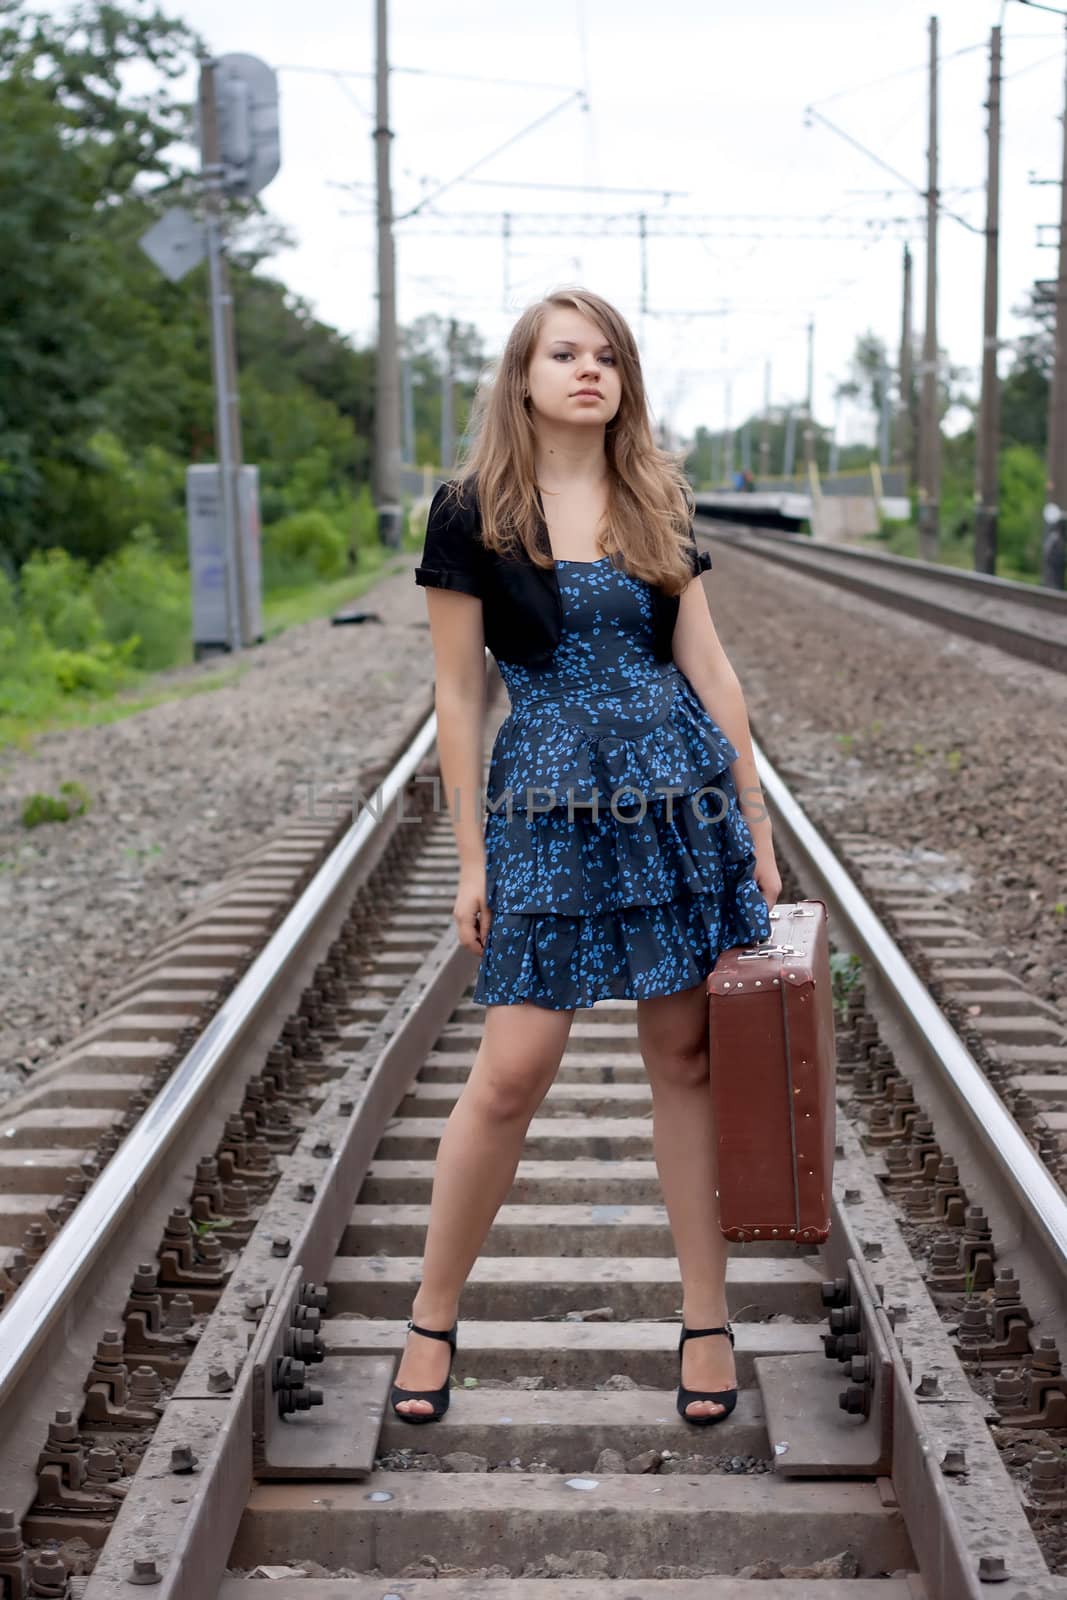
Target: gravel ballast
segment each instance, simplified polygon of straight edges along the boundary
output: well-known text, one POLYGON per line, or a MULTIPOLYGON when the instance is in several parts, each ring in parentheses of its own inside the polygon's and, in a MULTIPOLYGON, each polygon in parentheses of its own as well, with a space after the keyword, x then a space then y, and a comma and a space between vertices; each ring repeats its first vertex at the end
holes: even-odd
MULTIPOLYGON (((326 619, 299 626, 244 655, 239 681, 104 726, 60 731, 41 737, 33 752, 0 755, 0 953, 5 979, 0 1032, 0 1100, 71 1040, 108 1001, 110 995, 237 859, 309 810, 309 786, 350 779, 393 746, 401 719, 432 692, 433 666, 424 595, 412 581, 413 556, 360 600, 382 620, 338 629, 326 619), (36 790, 54 794, 68 778, 84 784, 93 802, 83 817, 26 831, 19 821, 23 801, 36 790)), ((1067 930, 1063 819, 1067 679, 725 545, 713 544, 715 567, 705 581, 716 626, 743 685, 755 736, 816 820, 840 832, 861 831, 923 857, 931 879, 1032 990, 1067 1013, 1067 930)), ((193 679, 218 670, 217 661, 171 675, 193 679)))
MULTIPOLYGON (((242 856, 312 810, 314 787, 345 781, 387 755, 421 700, 432 710, 433 659, 424 598, 411 576, 417 557, 405 554, 403 569, 375 583, 356 604, 382 620, 332 627, 328 618, 301 624, 240 655, 239 681, 183 699, 170 701, 111 724, 57 731, 39 738, 32 753, 7 750, 0 755, 0 960, 5 977, 0 1027, 0 1099, 19 1088, 33 1068, 47 1062, 98 1013, 129 974, 242 856), (34 791, 55 794, 69 778, 83 783, 92 801, 84 816, 27 830, 20 822, 22 803, 34 791)), ((185 684, 233 667, 225 656, 167 675, 185 684)))

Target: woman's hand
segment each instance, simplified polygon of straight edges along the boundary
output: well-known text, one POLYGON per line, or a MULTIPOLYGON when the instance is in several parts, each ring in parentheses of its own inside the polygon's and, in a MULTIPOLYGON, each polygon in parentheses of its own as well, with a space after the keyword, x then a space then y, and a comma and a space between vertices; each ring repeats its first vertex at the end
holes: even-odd
POLYGON ((768 834, 754 840, 756 860, 753 876, 756 883, 767 904, 768 911, 773 910, 781 893, 782 887, 782 880, 777 867, 772 840, 768 834))
POLYGON ((460 943, 466 948, 477 954, 483 954, 492 916, 486 901, 486 873, 484 865, 462 869, 453 910, 460 943))

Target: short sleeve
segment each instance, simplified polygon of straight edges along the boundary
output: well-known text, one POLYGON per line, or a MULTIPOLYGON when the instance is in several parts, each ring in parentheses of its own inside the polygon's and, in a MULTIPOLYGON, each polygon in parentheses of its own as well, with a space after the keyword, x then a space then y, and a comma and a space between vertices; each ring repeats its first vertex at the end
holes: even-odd
POLYGON ((445 483, 435 492, 429 509, 421 564, 414 569, 416 585, 454 589, 479 598, 482 594, 480 550, 476 513, 467 497, 458 501, 445 483))
POLYGON ((696 576, 701 572, 710 570, 712 566, 712 560, 709 553, 699 550, 694 537, 691 532, 686 545, 686 552, 690 562, 692 575, 696 576))

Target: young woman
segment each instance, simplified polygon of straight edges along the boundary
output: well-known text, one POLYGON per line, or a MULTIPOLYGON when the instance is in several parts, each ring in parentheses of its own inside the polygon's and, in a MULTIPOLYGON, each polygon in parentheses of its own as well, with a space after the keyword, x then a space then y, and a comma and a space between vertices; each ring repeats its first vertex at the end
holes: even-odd
POLYGON ((473 998, 487 1007, 482 1042, 439 1145, 420 1283, 391 1399, 395 1414, 415 1424, 439 1419, 447 1409, 460 1294, 501 1203, 511 1189, 529 1123, 556 1075, 576 1009, 608 997, 636 999, 637 1039, 652 1090, 654 1153, 683 1283, 678 1411, 703 1426, 728 1416, 738 1397, 725 1295, 726 1245, 718 1226, 705 984, 722 950, 767 939, 781 883, 757 777, 742 691, 715 631, 697 572, 711 565, 692 537, 692 498, 676 460, 654 443, 637 348, 623 316, 595 293, 558 291, 523 312, 509 337, 459 478, 434 495, 417 582, 425 586, 435 665, 440 763, 461 861, 454 914, 461 943, 481 956, 473 998), (494 744, 482 815, 486 642, 495 655, 512 704, 494 744))

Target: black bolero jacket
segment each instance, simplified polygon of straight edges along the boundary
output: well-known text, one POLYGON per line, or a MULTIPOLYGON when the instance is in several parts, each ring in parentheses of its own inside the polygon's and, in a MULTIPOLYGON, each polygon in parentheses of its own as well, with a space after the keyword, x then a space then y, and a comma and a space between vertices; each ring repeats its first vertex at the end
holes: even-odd
MULTIPOLYGON (((430 587, 452 588, 482 599, 484 641, 496 659, 531 665, 546 664, 562 634, 562 606, 556 568, 538 569, 523 550, 518 557, 505 559, 484 547, 480 535, 480 516, 476 493, 469 484, 461 506, 450 498, 446 504, 446 484, 437 489, 430 506, 421 564, 414 570, 415 584, 430 587)), ((672 640, 680 599, 652 586, 654 652, 658 660, 672 660, 672 640)), ((691 537, 689 552, 694 576, 712 567, 710 555, 700 551, 691 537)), ((549 550, 547 530, 542 522, 538 535, 544 549, 549 550)))

